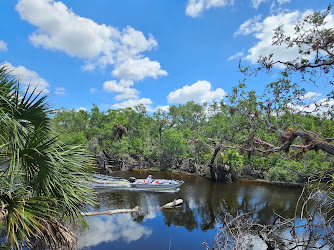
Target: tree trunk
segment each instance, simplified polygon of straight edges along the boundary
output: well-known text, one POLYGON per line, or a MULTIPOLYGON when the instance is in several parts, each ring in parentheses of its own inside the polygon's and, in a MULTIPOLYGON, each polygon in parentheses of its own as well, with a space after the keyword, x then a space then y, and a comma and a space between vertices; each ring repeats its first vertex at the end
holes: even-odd
POLYGON ((211 158, 211 160, 209 166, 211 179, 216 179, 217 181, 217 177, 214 171, 213 167, 215 159, 217 155, 221 148, 221 145, 223 144, 219 143, 217 147, 216 147, 214 152, 211 158))

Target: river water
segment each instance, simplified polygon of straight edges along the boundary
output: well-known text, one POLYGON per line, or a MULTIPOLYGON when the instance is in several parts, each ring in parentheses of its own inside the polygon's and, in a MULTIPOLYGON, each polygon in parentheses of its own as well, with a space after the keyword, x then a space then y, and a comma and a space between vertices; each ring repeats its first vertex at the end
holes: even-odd
POLYGON ((285 217, 294 217, 296 204, 302 188, 293 188, 253 182, 243 182, 225 183, 210 181, 202 177, 176 174, 161 172, 134 171, 132 172, 115 172, 111 175, 128 179, 131 175, 137 178, 145 178, 151 173, 153 178, 182 179, 184 183, 178 192, 164 192, 140 191, 129 188, 96 188, 98 203, 91 211, 103 211, 113 209, 140 207, 141 213, 131 213, 111 215, 104 215, 85 217, 89 228, 78 235, 78 248, 83 249, 205 249, 202 243, 206 241, 208 245, 212 245, 216 233, 223 220, 224 213, 236 214, 237 211, 246 212, 256 211, 252 217, 262 223, 270 223, 275 219, 273 211, 279 214, 284 212, 285 217), (160 211, 159 209, 162 205, 179 198, 184 200, 183 205, 178 208, 160 211))

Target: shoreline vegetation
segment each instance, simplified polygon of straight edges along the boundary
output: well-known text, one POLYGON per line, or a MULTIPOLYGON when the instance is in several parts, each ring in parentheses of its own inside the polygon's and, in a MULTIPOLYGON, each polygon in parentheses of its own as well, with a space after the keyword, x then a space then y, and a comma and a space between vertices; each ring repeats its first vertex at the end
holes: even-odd
MULTIPOLYGON (((158 111, 152 114, 148 113, 143 106, 118 110, 109 110, 103 113, 94 105, 90 112, 83 110, 78 111, 62 109, 57 112, 53 118, 60 140, 69 145, 78 144, 85 145, 96 156, 96 164, 106 172, 110 172, 115 167, 123 171, 135 169, 148 169, 196 174, 212 179, 230 182, 237 179, 262 179, 279 183, 306 183, 308 178, 315 175, 319 176, 333 173, 334 165, 334 159, 332 155, 319 149, 308 149, 303 139, 298 139, 298 144, 286 152, 271 152, 265 153, 256 151, 257 143, 252 144, 252 152, 248 152, 243 148, 231 148, 225 141, 239 141, 245 138, 245 133, 240 133, 239 129, 247 121, 247 117, 240 116, 234 117, 229 113, 235 107, 221 103, 205 104, 201 105, 189 102, 185 105, 171 106, 169 112, 158 111), (215 108, 214 116, 207 112, 215 108), (158 118, 156 114, 163 115, 164 118, 158 118), (220 145, 221 141, 225 142, 225 146, 220 145), (164 126, 160 126, 163 120, 164 126)), ((320 135, 324 135, 329 138, 334 137, 334 120, 327 116, 294 113, 289 111, 278 117, 271 117, 277 125, 284 121, 284 126, 293 131, 293 126, 297 125, 302 127, 320 135)), ((256 132, 267 138, 274 145, 279 140, 273 132, 268 132, 265 124, 259 124, 256 132)))

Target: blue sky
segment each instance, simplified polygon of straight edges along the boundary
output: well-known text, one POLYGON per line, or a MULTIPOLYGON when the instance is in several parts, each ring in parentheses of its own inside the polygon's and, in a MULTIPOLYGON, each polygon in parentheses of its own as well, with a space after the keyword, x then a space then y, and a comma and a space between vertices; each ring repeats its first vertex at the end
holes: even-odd
MULTIPOLYGON (((191 100, 200 103, 223 99, 239 81, 246 77, 237 71, 240 58, 246 64, 254 64, 260 54, 265 54, 274 51, 279 58, 288 59, 296 54, 296 49, 272 48, 269 42, 274 28, 282 24, 286 27, 286 33, 291 32, 293 25, 311 10, 324 10, 332 0, 165 0, 65 0, 61 1, 45 0, 2 0, 0 4, 0 60, 8 65, 23 84, 32 84, 45 93, 50 93, 50 102, 57 108, 62 107, 78 109, 84 108, 89 110, 94 102, 102 110, 123 108, 141 103, 145 104, 150 112, 160 107, 182 103, 191 100)), ((274 79, 274 74, 248 78, 247 83, 249 87, 258 91, 263 90, 265 85, 274 79)), ((311 96, 322 99, 328 91, 325 83, 318 86, 304 85, 311 96)), ((328 26, 334 27, 333 15, 329 15, 328 26)))

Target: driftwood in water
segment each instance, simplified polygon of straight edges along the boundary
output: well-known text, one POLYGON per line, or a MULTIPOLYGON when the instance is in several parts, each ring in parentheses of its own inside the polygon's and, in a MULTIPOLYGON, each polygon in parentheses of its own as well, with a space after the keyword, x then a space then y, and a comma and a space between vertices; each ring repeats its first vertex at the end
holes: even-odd
POLYGON ((181 199, 175 199, 175 200, 166 204, 161 207, 161 209, 164 209, 173 208, 177 206, 182 204, 183 202, 183 200, 181 199))
POLYGON ((121 213, 138 212, 139 212, 139 209, 137 205, 135 208, 131 209, 123 209, 109 210, 101 212, 93 212, 81 213, 82 216, 86 216, 103 215, 111 215, 121 213))
MULTIPOLYGON (((123 209, 109 210, 101 212, 91 212, 81 213, 82 216, 86 216, 103 215, 111 215, 121 213, 138 212, 139 212, 139 209, 137 205, 135 208, 131 209, 123 209)), ((175 199, 175 200, 164 205, 159 209, 164 209, 173 208, 183 203, 183 200, 181 199, 175 199)))

